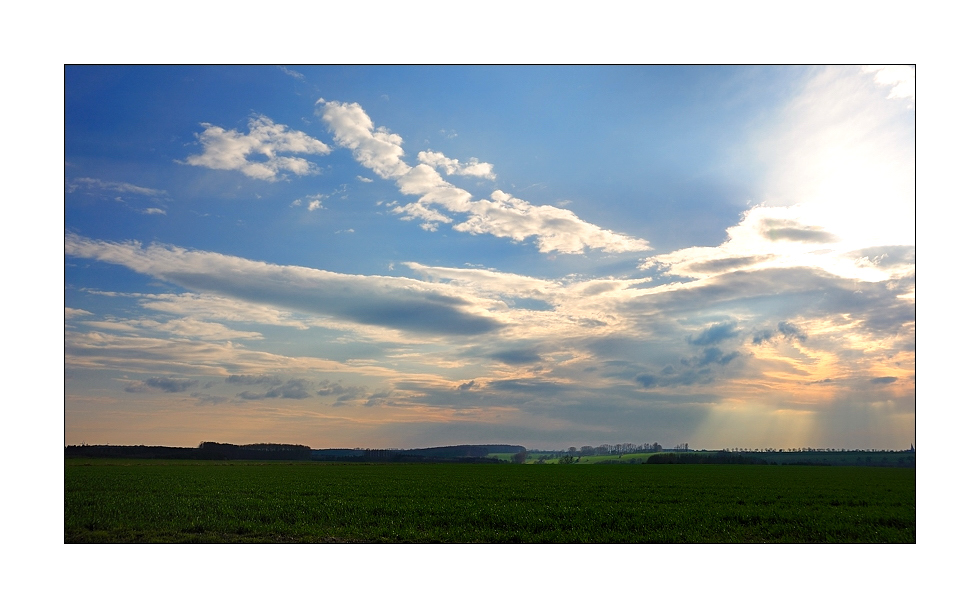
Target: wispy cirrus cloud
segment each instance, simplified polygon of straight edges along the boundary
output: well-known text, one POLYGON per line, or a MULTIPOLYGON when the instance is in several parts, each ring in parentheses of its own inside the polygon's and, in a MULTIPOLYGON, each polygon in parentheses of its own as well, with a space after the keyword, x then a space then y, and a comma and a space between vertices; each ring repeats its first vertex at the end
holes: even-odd
POLYGON ((157 189, 140 186, 125 182, 104 180, 96 178, 86 177, 72 179, 66 186, 66 190, 70 193, 80 190, 94 190, 138 195, 158 198, 167 197, 167 192, 161 189, 157 189))
POLYGON ((276 181, 284 178, 286 173, 302 176, 318 173, 318 168, 314 163, 294 155, 328 155, 331 150, 326 144, 300 131, 291 130, 285 125, 275 123, 267 117, 258 114, 248 120, 249 131, 245 134, 234 129, 229 130, 207 123, 201 123, 205 130, 196 136, 203 148, 202 154, 189 156, 181 163, 221 170, 234 170, 256 179, 276 181), (265 156, 265 161, 252 160, 257 155, 265 156))
POLYGON ((337 145, 350 149, 357 161, 384 179, 395 180, 402 194, 419 197, 416 203, 399 207, 399 211, 414 219, 421 219, 424 230, 436 230, 438 223, 451 223, 452 219, 440 213, 425 213, 434 204, 451 213, 467 214, 466 220, 453 226, 454 230, 475 234, 487 234, 519 242, 533 238, 540 252, 582 253, 588 248, 618 253, 651 249, 646 241, 604 229, 583 220, 570 211, 548 205, 534 205, 498 190, 488 199, 474 200, 471 193, 448 182, 438 173, 437 168, 448 175, 459 175, 495 179, 492 165, 474 158, 465 163, 430 150, 418 153, 419 164, 411 167, 403 159, 402 137, 382 127, 377 127, 358 103, 327 102, 321 99, 318 103, 321 116, 333 134, 337 145))
POLYGON ((280 71, 289 76, 296 79, 301 81, 305 80, 305 75, 300 72, 293 70, 281 65, 277 66, 280 71))

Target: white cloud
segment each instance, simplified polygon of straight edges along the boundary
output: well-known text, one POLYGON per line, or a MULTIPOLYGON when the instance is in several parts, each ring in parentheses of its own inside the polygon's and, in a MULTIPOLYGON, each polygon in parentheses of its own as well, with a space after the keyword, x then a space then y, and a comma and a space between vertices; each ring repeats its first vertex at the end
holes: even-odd
POLYGON ((281 153, 322 155, 330 153, 330 148, 322 142, 299 131, 290 130, 287 126, 275 123, 269 118, 259 115, 249 119, 249 132, 244 134, 236 130, 227 130, 204 122, 205 131, 196 136, 204 148, 202 154, 189 156, 183 163, 221 170, 237 170, 252 178, 274 181, 282 178, 281 173, 290 173, 300 176, 314 174, 318 171, 316 165, 305 159, 294 156, 282 156, 281 153), (261 161, 249 159, 255 155, 263 155, 267 160, 261 161))
POLYGON ((144 187, 124 182, 112 181, 107 181, 95 178, 84 177, 74 179, 68 184, 67 189, 69 193, 74 192, 81 188, 102 190, 153 197, 167 197, 167 192, 163 190, 144 187))
POLYGON ((494 179, 492 165, 472 159, 464 164, 439 152, 427 151, 419 153, 420 164, 411 167, 403 161, 402 138, 381 127, 375 128, 367 113, 357 103, 326 102, 320 99, 321 116, 333 133, 337 144, 351 149, 356 160, 385 179, 395 179, 401 193, 420 197, 415 205, 406 205, 398 208, 412 217, 423 220, 422 229, 434 230, 437 222, 450 222, 450 218, 436 212, 428 218, 423 210, 432 205, 438 205, 453 213, 463 213, 469 215, 465 221, 454 226, 455 230, 476 234, 486 234, 518 241, 533 238, 540 252, 583 253, 586 248, 615 252, 641 251, 650 250, 649 242, 603 229, 584 221, 570 211, 550 206, 537 206, 499 191, 494 192, 491 200, 473 200, 471 193, 446 181, 434 168, 439 167, 448 174, 468 175, 494 179))
POLYGON ((323 205, 323 201, 328 199, 333 195, 340 191, 336 190, 331 194, 324 194, 320 193, 307 195, 302 198, 293 200, 290 204, 291 207, 305 206, 310 211, 327 208, 323 205))
POLYGON ((497 177, 493 172, 493 165, 489 163, 479 161, 475 158, 471 158, 467 163, 463 164, 459 160, 449 158, 440 152, 429 151, 423 151, 418 153, 418 160, 423 163, 433 167, 440 168, 448 175, 458 174, 458 175, 479 177, 493 180, 497 177))
POLYGON ((914 105, 915 99, 915 67, 908 65, 864 66, 864 71, 875 74, 874 80, 877 84, 891 87, 888 99, 910 99, 914 105))
POLYGON ((423 221, 422 228, 433 231, 438 223, 451 223, 452 219, 418 202, 414 202, 404 205, 392 207, 392 213, 405 214, 401 219, 406 221, 418 219, 423 221))
POLYGON ((147 208, 142 211, 144 214, 153 215, 155 214, 166 215, 166 211, 162 209, 158 208, 147 208))
POLYGON ((638 266, 642 269, 657 267, 671 275, 701 279, 739 271, 802 267, 817 268, 837 276, 873 282, 898 278, 914 273, 914 246, 898 245, 878 253, 860 253, 872 245, 852 240, 844 240, 824 227, 807 224, 808 211, 800 205, 788 207, 771 207, 759 205, 745 212, 740 223, 728 229, 728 239, 716 247, 691 247, 647 258, 638 266), (890 256, 886 261, 881 255, 890 256))
POLYGON ((564 253, 583 253, 586 247, 611 252, 645 251, 651 249, 647 241, 616 233, 583 221, 570 211, 548 205, 536 206, 498 190, 492 193, 490 201, 484 200, 477 201, 471 205, 471 214, 468 220, 454 226, 454 230, 476 234, 489 234, 510 239, 519 242, 533 236, 541 253, 553 252, 564 253))
POLYGON ((408 172, 410 167, 400 159, 405 154, 401 147, 402 138, 396 134, 390 133, 383 127, 375 128, 370 118, 357 103, 324 102, 321 98, 318 102, 322 117, 333 132, 337 144, 352 150, 355 159, 367 168, 374 171, 383 178, 388 179, 396 178, 408 172))
POLYGON ((362 175, 358 175, 357 174, 356 179, 364 183, 372 183, 373 179, 361 176, 362 175))

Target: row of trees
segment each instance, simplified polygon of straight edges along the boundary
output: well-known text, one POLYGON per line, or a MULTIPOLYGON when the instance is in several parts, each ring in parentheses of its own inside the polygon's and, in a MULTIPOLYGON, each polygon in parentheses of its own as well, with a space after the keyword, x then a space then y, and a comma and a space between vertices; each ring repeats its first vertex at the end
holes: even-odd
MULTIPOLYGON (((660 452, 664 449, 658 442, 651 443, 635 444, 633 443, 605 444, 595 447, 587 445, 579 448, 573 446, 566 449, 567 455, 574 457, 602 455, 619 455, 636 453, 641 452, 660 452)), ((687 444, 681 444, 674 449, 687 449, 687 444)))
POLYGON ((728 452, 753 453, 809 453, 813 452, 826 453, 877 452, 893 453, 896 452, 914 452, 914 445, 910 445, 910 450, 888 450, 870 449, 864 450, 860 449, 840 448, 810 448, 812 447, 778 449, 774 448, 725 448, 719 451, 728 452))

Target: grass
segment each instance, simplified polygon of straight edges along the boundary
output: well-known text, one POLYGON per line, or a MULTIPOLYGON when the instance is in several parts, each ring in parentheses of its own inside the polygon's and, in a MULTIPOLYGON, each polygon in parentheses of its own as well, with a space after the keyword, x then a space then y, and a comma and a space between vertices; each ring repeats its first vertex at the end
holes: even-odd
POLYGON ((593 542, 610 543, 645 542, 727 543, 731 542, 860 543, 915 543, 915 470, 854 467, 711 465, 605 467, 429 464, 367 464, 71 460, 65 460, 65 542, 593 542))
MULTIPOLYGON (((639 452, 622 455, 609 455, 575 456, 575 464, 595 464, 606 463, 629 464, 640 464, 645 462, 654 452, 639 452)), ((547 458, 543 464, 559 464, 559 458, 547 458)), ((527 462, 532 463, 536 462, 537 454, 534 461, 529 455, 527 462)))

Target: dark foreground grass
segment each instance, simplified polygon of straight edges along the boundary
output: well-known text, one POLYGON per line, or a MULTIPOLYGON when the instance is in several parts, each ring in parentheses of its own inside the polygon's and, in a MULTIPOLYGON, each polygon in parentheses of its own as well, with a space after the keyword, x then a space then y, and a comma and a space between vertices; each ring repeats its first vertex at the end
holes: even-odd
POLYGON ((615 466, 400 464, 372 465, 296 463, 69 460, 65 460, 65 542, 442 542, 749 543, 772 542, 811 543, 915 543, 915 469, 739 465, 615 466))

